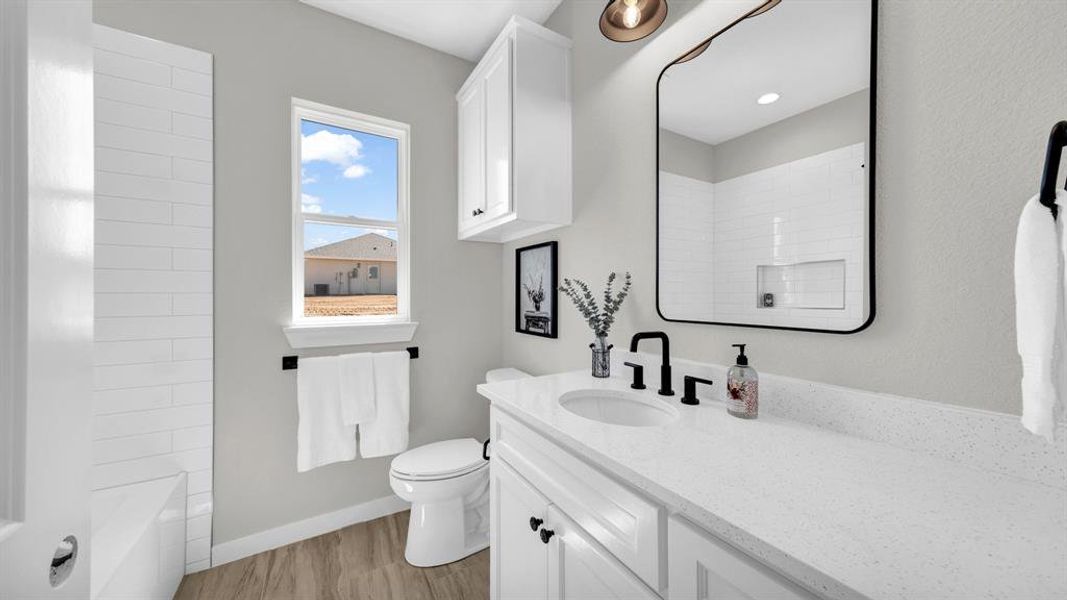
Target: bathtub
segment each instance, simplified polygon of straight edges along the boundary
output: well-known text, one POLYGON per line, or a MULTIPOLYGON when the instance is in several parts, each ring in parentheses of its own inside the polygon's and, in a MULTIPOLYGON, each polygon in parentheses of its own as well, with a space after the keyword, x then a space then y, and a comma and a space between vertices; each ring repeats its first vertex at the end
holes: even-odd
POLYGON ((91 569, 90 578, 91 600, 171 600, 184 574, 185 562, 186 497, 186 473, 173 477, 97 491, 92 494, 91 569))

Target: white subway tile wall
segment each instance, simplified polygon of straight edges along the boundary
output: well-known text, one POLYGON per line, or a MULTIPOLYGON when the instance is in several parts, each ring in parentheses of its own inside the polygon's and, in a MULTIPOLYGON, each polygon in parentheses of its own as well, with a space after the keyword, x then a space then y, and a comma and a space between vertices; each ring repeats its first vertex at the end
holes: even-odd
POLYGON ((187 573, 209 567, 212 511, 213 305, 212 58, 209 54, 97 25, 95 29, 96 211, 95 285, 96 295, 93 487, 100 489, 170 476, 182 471, 188 472, 188 518, 185 528, 187 573))
MULTIPOLYGON (((667 318, 845 330, 861 326, 864 316, 864 283, 867 277, 866 250, 866 202, 865 143, 858 143, 713 184, 670 173, 660 171, 660 307, 667 318), (761 307, 758 283, 759 266, 781 266, 824 261, 844 261, 844 309, 801 308, 836 301, 829 293, 832 282, 806 286, 798 282, 779 280, 773 289, 786 294, 787 303, 771 308, 761 307)), ((779 277, 797 276, 799 270, 778 270, 779 277)), ((823 277, 823 270, 802 270, 823 277)))
POLYGON ((659 309, 663 315, 671 319, 705 321, 713 320, 714 263, 713 229, 714 187, 712 183, 661 171, 659 183, 659 309))

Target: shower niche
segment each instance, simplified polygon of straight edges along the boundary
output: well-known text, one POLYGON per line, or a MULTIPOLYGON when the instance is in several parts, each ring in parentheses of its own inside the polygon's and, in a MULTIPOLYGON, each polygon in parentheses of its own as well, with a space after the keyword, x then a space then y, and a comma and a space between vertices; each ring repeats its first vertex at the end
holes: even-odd
POLYGON ((757 265, 757 309, 785 308, 843 310, 846 305, 846 260, 813 261, 798 263, 761 265, 757 265))

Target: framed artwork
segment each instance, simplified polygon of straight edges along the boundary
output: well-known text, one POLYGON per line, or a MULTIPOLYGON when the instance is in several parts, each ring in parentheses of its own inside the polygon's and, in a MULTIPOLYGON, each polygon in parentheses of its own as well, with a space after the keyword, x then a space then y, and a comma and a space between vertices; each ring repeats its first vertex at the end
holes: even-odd
POLYGON ((557 257, 558 245, 557 241, 552 241, 516 249, 515 331, 519 333, 557 339, 558 307, 557 298, 558 290, 557 257))

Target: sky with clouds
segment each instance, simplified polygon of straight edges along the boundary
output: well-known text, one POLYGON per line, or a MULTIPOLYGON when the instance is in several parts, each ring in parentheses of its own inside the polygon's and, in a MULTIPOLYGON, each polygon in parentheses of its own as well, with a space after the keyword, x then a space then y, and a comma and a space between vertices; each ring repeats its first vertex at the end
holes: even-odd
MULTIPOLYGON (((381 220, 395 221, 397 216, 397 141, 394 139, 304 120, 301 124, 301 194, 303 213, 308 214, 323 214, 360 217, 381 220)), ((305 222, 304 246, 308 249, 367 233, 365 229, 305 222)), ((395 231, 377 231, 395 239, 395 231)))

